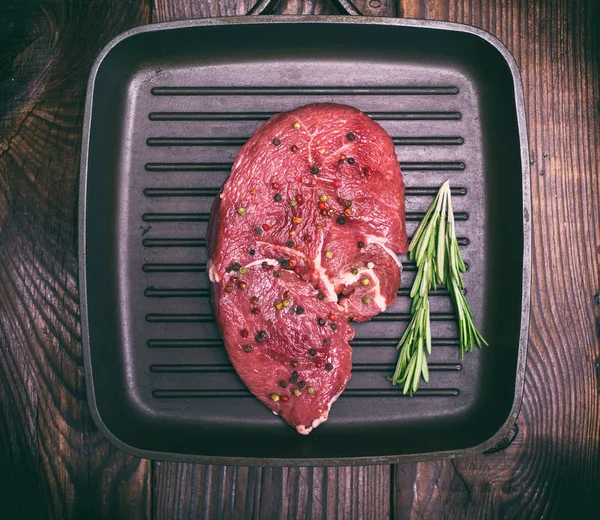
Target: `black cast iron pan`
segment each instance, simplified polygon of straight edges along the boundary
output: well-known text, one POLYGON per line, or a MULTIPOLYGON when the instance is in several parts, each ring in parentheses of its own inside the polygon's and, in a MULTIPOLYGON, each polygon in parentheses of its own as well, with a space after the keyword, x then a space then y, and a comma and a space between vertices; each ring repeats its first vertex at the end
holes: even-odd
MULTIPOLYGON (((528 158, 521 81, 513 58, 495 38, 476 28, 439 22, 342 16, 252 16, 176 22, 138 27, 117 37, 100 54, 91 71, 84 122, 80 208, 80 280, 84 352, 89 404, 98 427, 117 446, 137 456, 217 464, 306 465, 365 464, 437 459, 481 452, 494 447, 513 427, 521 400, 526 355, 530 272, 530 215, 528 158), (407 261, 397 304, 372 321, 356 326, 352 383, 333 408, 329 421, 307 437, 298 436, 250 395, 231 368, 212 315, 206 271, 206 235, 210 208, 242 143, 272 114, 315 101, 333 101, 354 105, 381 123, 395 140, 406 183, 408 229, 411 234, 443 180, 450 179, 463 254, 469 266, 465 279, 475 320, 491 346, 460 359, 455 325, 449 298, 441 291, 432 298, 434 347, 430 361, 431 379, 412 399, 388 383, 397 356, 394 347, 408 322, 408 291, 415 268, 407 261)), ((257 10, 270 7, 262 1, 257 10)))

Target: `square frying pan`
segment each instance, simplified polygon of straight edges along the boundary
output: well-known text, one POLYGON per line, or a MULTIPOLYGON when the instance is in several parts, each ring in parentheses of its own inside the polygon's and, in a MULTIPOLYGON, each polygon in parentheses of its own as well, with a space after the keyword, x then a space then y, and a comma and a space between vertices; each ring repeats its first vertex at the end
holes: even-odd
POLYGON ((521 402, 526 358, 530 276, 530 213, 529 169, 522 87, 515 61, 501 43, 483 30, 452 23, 344 16, 250 16, 146 25, 123 33, 104 48, 94 64, 89 81, 83 135, 79 228, 82 328, 89 407, 100 430, 116 446, 139 457, 229 465, 322 465, 390 463, 439 459, 480 453, 495 447, 513 428, 521 402), (451 182, 459 239, 468 269, 464 277, 475 322, 491 346, 460 358, 455 318, 448 295, 440 290, 431 295, 433 351, 430 357, 431 380, 410 398, 388 382, 398 354, 394 348, 410 319, 408 294, 416 269, 407 257, 397 303, 372 320, 355 326, 352 379, 325 423, 306 438, 285 425, 248 392, 230 365, 212 314, 206 270, 206 235, 210 208, 242 143, 272 114, 320 100, 354 105, 380 123, 394 139, 406 185, 407 228, 411 235, 444 180, 451 182))

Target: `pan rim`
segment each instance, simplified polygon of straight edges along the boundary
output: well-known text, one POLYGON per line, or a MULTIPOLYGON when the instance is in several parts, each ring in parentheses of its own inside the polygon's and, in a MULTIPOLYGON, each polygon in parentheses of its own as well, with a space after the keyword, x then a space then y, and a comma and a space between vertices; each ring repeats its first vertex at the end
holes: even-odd
POLYGON ((87 400, 94 422, 103 436, 118 448, 134 456, 158 460, 222 465, 265 466, 330 466, 388 464, 441 460, 480 454, 494 447, 506 437, 516 422, 522 403, 527 356, 530 309, 531 263, 531 241, 532 225, 529 153, 522 80, 516 61, 505 45, 489 32, 472 26, 451 22, 339 15, 328 16, 310 15, 295 16, 285 15, 262 15, 184 20, 145 25, 133 28, 118 35, 102 48, 92 65, 86 90, 81 147, 80 177, 78 219, 78 248, 80 309, 83 353, 87 400), (95 83, 99 68, 111 50, 127 39, 142 33, 184 28, 266 23, 271 24, 324 23, 344 25, 387 25, 448 31, 472 34, 491 45, 500 53, 510 69, 514 87, 514 95, 521 156, 523 211, 522 219, 523 231, 523 258, 520 331, 513 404, 506 420, 496 433, 485 441, 472 447, 453 450, 411 454, 333 458, 281 458, 212 456, 156 451, 138 448, 121 440, 107 427, 97 407, 91 359, 87 290, 86 248, 87 218, 87 186, 90 133, 95 83))

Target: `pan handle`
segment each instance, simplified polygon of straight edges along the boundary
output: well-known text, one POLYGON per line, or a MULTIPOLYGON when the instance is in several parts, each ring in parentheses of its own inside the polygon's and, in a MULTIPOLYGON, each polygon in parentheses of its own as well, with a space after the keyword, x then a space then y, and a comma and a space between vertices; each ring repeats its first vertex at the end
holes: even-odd
POLYGON ((331 0, 338 10, 349 15, 357 16, 392 17, 403 17, 403 10, 399 0, 331 0))
MULTIPOLYGON (((363 14, 353 3, 351 0, 332 0, 332 2, 336 7, 339 10, 344 13, 355 16, 362 16, 363 14)), ((384 3, 378 0, 370 0, 369 3, 373 3, 379 7, 384 3)))
POLYGON ((280 0, 258 0, 253 6, 246 14, 249 15, 270 14, 275 7, 276 7, 280 0))
MULTIPOLYGON (((353 0, 331 0, 332 4, 342 13, 354 16, 359 16, 363 15, 372 16, 403 17, 403 12, 399 0, 353 0), (357 7, 354 3, 358 3, 361 7, 357 7)), ((278 4, 280 0, 258 0, 248 12, 248 15, 270 14, 278 4)))

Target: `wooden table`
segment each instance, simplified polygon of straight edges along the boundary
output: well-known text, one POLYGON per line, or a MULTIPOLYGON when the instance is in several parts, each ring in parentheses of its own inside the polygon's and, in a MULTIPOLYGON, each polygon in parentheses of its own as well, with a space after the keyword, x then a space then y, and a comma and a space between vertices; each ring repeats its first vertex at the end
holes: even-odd
MULTIPOLYGON (((185 18, 244 14, 252 2, 227 0, 5 0, 0 9, 0 380, 0 518, 144 518, 426 518, 563 518, 600 507, 600 282, 600 116, 599 112, 600 2, 593 0, 403 0, 397 3, 360 1, 370 13, 461 22, 487 29, 508 46, 519 64, 524 84, 530 148, 533 207, 533 277, 528 366, 518 436, 510 447, 496 454, 449 461, 391 466, 324 468, 236 468, 153 462, 129 456, 108 444, 93 425, 85 398, 77 276, 77 195, 84 92, 92 60, 103 45, 120 32, 140 24, 185 18)), ((323 1, 281 1, 276 13, 334 13, 333 7, 323 1)))

